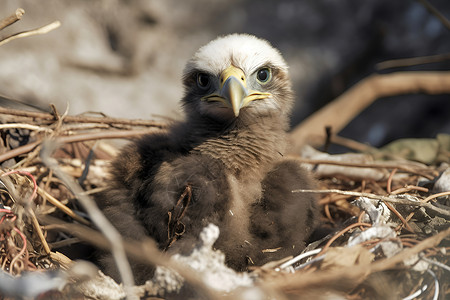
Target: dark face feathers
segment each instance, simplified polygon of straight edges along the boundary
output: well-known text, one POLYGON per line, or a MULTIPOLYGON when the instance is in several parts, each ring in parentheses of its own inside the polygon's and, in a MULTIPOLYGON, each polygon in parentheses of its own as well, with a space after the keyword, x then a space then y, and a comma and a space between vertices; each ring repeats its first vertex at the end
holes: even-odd
MULTIPOLYGON (((112 164, 110 189, 98 198, 98 204, 123 236, 139 239, 145 236, 151 236, 162 249, 174 253, 188 253, 197 240, 201 229, 211 222, 220 227, 220 236, 214 246, 225 253, 227 265, 242 272, 250 265, 260 265, 274 259, 296 254, 304 248, 305 241, 315 227, 317 218, 317 207, 314 196, 290 192, 294 190, 314 187, 309 176, 296 161, 282 158, 287 148, 286 134, 293 97, 286 64, 278 51, 267 42, 252 36, 235 34, 219 38, 202 47, 187 64, 183 79, 185 94, 182 101, 186 114, 186 121, 174 125, 169 132, 147 136, 125 148, 112 164), (169 215, 181 210, 185 211, 181 221, 185 230, 179 239, 172 241, 169 215), (188 187, 190 192, 189 202, 179 200, 188 187), (273 252, 265 252, 264 249, 279 249, 273 252)), ((153 269, 131 261, 137 282, 141 283, 152 276, 153 269)), ((105 270, 117 279, 117 274, 111 260, 107 256, 104 260, 105 270)))

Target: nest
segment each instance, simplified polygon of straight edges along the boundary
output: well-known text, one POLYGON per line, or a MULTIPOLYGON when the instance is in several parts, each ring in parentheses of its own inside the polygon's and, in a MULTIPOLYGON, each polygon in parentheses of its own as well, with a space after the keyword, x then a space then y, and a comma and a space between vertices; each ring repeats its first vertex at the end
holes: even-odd
MULTIPOLYGON (((318 193, 323 214, 322 222, 330 234, 308 246, 300 257, 290 258, 254 268, 246 276, 245 290, 259 288, 261 293, 286 298, 310 297, 315 294, 324 295, 324 291, 353 299, 380 298, 405 298, 432 299, 434 294, 448 295, 448 271, 449 230, 448 187, 450 179, 447 163, 441 161, 431 165, 395 158, 392 152, 375 151, 370 154, 351 153, 339 155, 330 155, 305 146, 301 154, 291 156, 302 161, 319 179, 320 189, 292 191, 318 193)), ((165 130, 164 122, 115 119, 102 116, 68 116, 55 113, 32 112, 2 108, 2 147, 0 157, 2 165, 0 223, 1 228, 0 255, 3 277, 19 281, 36 274, 28 283, 30 296, 56 295, 68 297, 117 298, 111 295, 126 295, 126 290, 98 272, 93 266, 73 261, 77 259, 90 259, 88 244, 101 249, 108 249, 111 241, 102 228, 90 196, 106 188, 104 184, 108 164, 119 148, 106 143, 104 139, 130 137, 165 130), (55 283, 42 290, 42 282, 49 278, 55 283), (104 286, 108 286, 100 293, 92 287, 104 286)), ((124 251, 130 255, 143 257, 143 261, 175 270, 187 285, 192 285, 197 296, 224 297, 202 281, 206 270, 196 268, 188 272, 190 258, 180 267, 149 243, 141 245, 124 245, 124 251)), ((140 297, 166 297, 172 290, 167 281, 153 280, 153 284, 134 289, 131 293, 140 297)), ((224 294, 245 297, 239 281, 224 294)), ((0 283, 0 291, 10 297, 23 296, 24 291, 7 289, 0 283)), ((439 157, 448 157, 443 149, 439 157)))
MULTIPOLYGON (((50 299, 122 299, 188 298, 205 299, 264 299, 268 298, 285 299, 335 298, 340 299, 443 299, 449 296, 449 241, 450 139, 448 135, 421 141, 434 150, 432 157, 424 161, 417 155, 417 141, 402 141, 383 149, 375 149, 331 134, 322 128, 325 119, 337 132, 363 108, 352 103, 364 101, 366 107, 379 96, 399 93, 405 90, 435 93, 449 93, 449 74, 422 74, 397 74, 371 77, 316 115, 315 119, 309 119, 291 134, 296 152, 308 140, 304 133, 320 135, 319 140, 328 145, 336 143, 364 153, 332 155, 306 147, 291 157, 301 161, 314 173, 320 183, 318 190, 297 190, 296 193, 317 193, 322 209, 322 225, 326 235, 310 244, 300 255, 253 268, 247 273, 237 273, 225 267, 223 254, 211 248, 219 233, 213 225, 208 226, 200 236, 201 243, 190 256, 166 256, 150 241, 123 243, 90 197, 104 189, 108 163, 117 153, 118 147, 105 143, 106 139, 127 139, 165 130, 166 122, 109 118, 103 115, 60 115, 53 106, 50 113, 0 108, 0 168, 0 295, 5 299, 23 298, 50 299), (141 259, 142 263, 158 265, 155 275, 143 286, 132 286, 132 280, 123 274, 124 284, 119 285, 88 262, 96 249, 113 250, 118 264, 127 267, 126 255, 141 259), (352 109, 351 114, 334 121, 331 112, 339 104, 352 109), (370 93, 363 92, 375 84, 378 88, 370 93)), ((56 26, 50 26, 5 38, 2 43, 27 35, 44 33, 56 26)), ((24 12, 18 10, 16 15, 2 21, 0 29, 17 21, 24 12)))

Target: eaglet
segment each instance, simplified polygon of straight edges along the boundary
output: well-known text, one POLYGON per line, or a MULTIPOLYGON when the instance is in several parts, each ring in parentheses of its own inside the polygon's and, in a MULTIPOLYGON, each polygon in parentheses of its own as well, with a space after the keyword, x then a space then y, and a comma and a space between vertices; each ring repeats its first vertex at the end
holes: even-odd
MULTIPOLYGON (((187 64, 183 76, 185 91, 182 103, 186 116, 185 121, 174 124, 165 132, 146 136, 124 148, 112 164, 109 188, 97 201, 105 214, 124 237, 139 240, 149 236, 154 239, 160 248, 175 253, 187 253, 195 243, 203 227, 210 223, 216 224, 220 229, 220 235, 213 247, 225 253, 227 265, 238 271, 246 270, 249 265, 261 265, 269 261, 295 254, 302 250, 316 223, 317 215, 317 206, 313 195, 291 192, 296 189, 307 189, 313 187, 310 177, 295 160, 284 158, 287 148, 287 131, 289 124, 289 115, 294 101, 286 63, 278 51, 266 41, 247 34, 233 34, 218 38, 199 49, 187 64)), ((152 277, 152 269, 131 261, 137 282, 141 283, 152 277)), ((107 273, 118 279, 114 265, 104 258, 107 273)))

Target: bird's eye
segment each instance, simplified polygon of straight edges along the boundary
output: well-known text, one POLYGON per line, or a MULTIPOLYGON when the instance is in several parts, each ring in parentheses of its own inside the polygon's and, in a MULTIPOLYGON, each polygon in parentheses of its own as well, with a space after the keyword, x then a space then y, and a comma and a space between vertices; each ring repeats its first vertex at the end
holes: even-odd
POLYGON ((199 73, 197 76, 197 83, 198 87, 199 87, 204 90, 208 89, 210 87, 211 81, 209 75, 205 73, 199 73))
POLYGON ((269 68, 265 67, 257 71, 256 77, 257 77, 258 82, 263 84, 268 82, 271 78, 271 71, 269 68))

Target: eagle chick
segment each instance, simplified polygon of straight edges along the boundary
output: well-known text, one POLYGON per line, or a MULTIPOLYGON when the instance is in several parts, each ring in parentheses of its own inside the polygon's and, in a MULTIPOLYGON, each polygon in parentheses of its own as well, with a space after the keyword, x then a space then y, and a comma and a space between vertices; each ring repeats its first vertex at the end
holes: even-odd
MULTIPOLYGON (((152 237, 162 249, 178 253, 188 253, 195 243, 202 228, 211 222, 220 227, 220 235, 214 246, 225 253, 227 265, 239 271, 245 271, 249 265, 261 265, 269 261, 296 254, 304 248, 305 242, 316 225, 318 212, 315 198, 311 194, 291 193, 296 189, 308 189, 313 187, 310 177, 297 161, 282 157, 287 151, 287 132, 289 125, 289 115, 294 101, 286 63, 278 51, 266 41, 247 34, 234 34, 218 38, 200 49, 187 64, 183 78, 185 93, 182 102, 186 115, 186 120, 174 124, 165 132, 146 136, 125 147, 112 164, 109 189, 99 197, 98 203, 108 218, 124 237, 139 240, 147 236, 152 237)), ((132 267, 139 284, 152 277, 152 269, 132 261, 132 267)), ((110 258, 105 258, 105 271, 117 279, 116 269, 110 258)))

